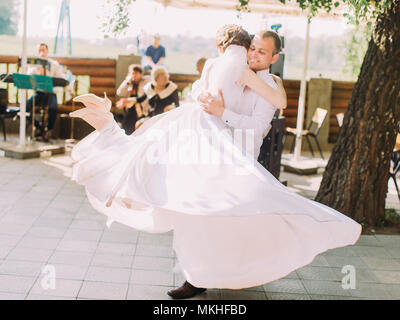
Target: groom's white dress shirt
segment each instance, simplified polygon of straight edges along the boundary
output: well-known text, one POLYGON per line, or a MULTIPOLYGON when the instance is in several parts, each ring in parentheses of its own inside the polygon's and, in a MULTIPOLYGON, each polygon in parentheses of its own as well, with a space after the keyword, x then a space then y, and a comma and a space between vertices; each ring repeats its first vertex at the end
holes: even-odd
MULTIPOLYGON (((232 129, 249 129, 254 135, 254 154, 255 158, 258 158, 263 139, 268 133, 270 128, 271 128, 270 123, 277 109, 269 102, 265 100, 255 92, 246 86, 240 103, 238 105, 240 108, 240 113, 232 110, 225 108, 222 118, 223 122, 232 129)), ((272 77, 268 70, 257 71, 258 76, 274 89, 278 89, 278 86, 272 77)))

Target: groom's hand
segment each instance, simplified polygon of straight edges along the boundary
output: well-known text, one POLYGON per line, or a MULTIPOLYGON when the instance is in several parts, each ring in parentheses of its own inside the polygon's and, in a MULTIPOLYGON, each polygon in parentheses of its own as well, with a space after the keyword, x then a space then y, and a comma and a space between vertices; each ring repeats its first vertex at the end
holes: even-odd
POLYGON ((216 99, 211 96, 212 95, 208 93, 200 95, 198 99, 204 111, 208 113, 216 116, 222 118, 225 108, 223 96, 221 90, 219 90, 219 99, 216 99))

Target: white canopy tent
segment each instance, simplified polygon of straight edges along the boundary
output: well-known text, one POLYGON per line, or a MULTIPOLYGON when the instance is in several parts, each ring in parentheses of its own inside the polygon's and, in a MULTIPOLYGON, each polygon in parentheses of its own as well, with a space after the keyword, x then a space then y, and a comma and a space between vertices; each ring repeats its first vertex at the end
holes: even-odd
MULTIPOLYGON (((307 24, 306 32, 304 56, 303 67, 298 105, 298 112, 296 130, 297 130, 294 155, 294 161, 297 162, 300 160, 301 146, 301 134, 303 127, 305 103, 306 91, 306 83, 308 59, 309 44, 310 22, 308 22, 307 11, 303 11, 294 0, 290 0, 284 5, 278 0, 250 0, 248 6, 251 12, 254 12, 277 16, 303 16, 307 24)), ((166 6, 171 6, 183 9, 206 9, 237 10, 239 4, 239 0, 155 0, 153 0, 166 6)), ((342 6, 332 9, 330 13, 322 12, 317 14, 315 17, 327 19, 337 19, 342 17, 346 7, 342 6)))

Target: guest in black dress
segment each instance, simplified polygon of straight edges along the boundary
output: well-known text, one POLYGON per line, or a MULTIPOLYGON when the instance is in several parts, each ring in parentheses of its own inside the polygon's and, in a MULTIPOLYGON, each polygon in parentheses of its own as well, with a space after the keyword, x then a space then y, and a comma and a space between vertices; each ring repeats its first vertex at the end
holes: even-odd
POLYGON ((150 115, 152 116, 157 115, 170 110, 174 108, 179 106, 178 88, 176 84, 169 80, 169 76, 168 72, 165 67, 158 67, 152 70, 152 81, 146 85, 145 84, 144 90, 149 102, 150 108, 150 115))

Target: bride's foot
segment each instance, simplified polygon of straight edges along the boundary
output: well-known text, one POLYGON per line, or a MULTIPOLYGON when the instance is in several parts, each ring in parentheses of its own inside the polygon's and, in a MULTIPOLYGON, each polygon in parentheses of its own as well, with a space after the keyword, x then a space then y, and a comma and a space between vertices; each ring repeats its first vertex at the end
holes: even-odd
POLYGON ((113 120, 113 114, 109 111, 111 107, 111 101, 107 98, 106 93, 104 99, 98 97, 93 94, 85 94, 74 98, 74 101, 83 103, 86 107, 75 111, 68 114, 72 117, 80 117, 88 123, 97 130, 101 130, 105 124, 113 120))
POLYGON ((184 299, 193 297, 207 290, 206 288, 198 288, 190 284, 189 282, 185 281, 185 282, 182 286, 177 289, 171 290, 167 292, 168 295, 175 299, 184 299))
POLYGON ((106 92, 104 92, 104 98, 101 98, 91 93, 87 94, 80 95, 74 98, 73 101, 76 102, 80 102, 84 104, 87 108, 97 110, 97 111, 106 113, 110 112, 111 107, 112 103, 111 102, 108 98, 106 94, 106 92))
POLYGON ((82 108, 69 114, 70 117, 77 117, 81 118, 94 128, 97 130, 101 130, 104 126, 106 124, 111 121, 112 121, 113 118, 111 112, 109 115, 105 114, 99 114, 88 108, 82 108))

